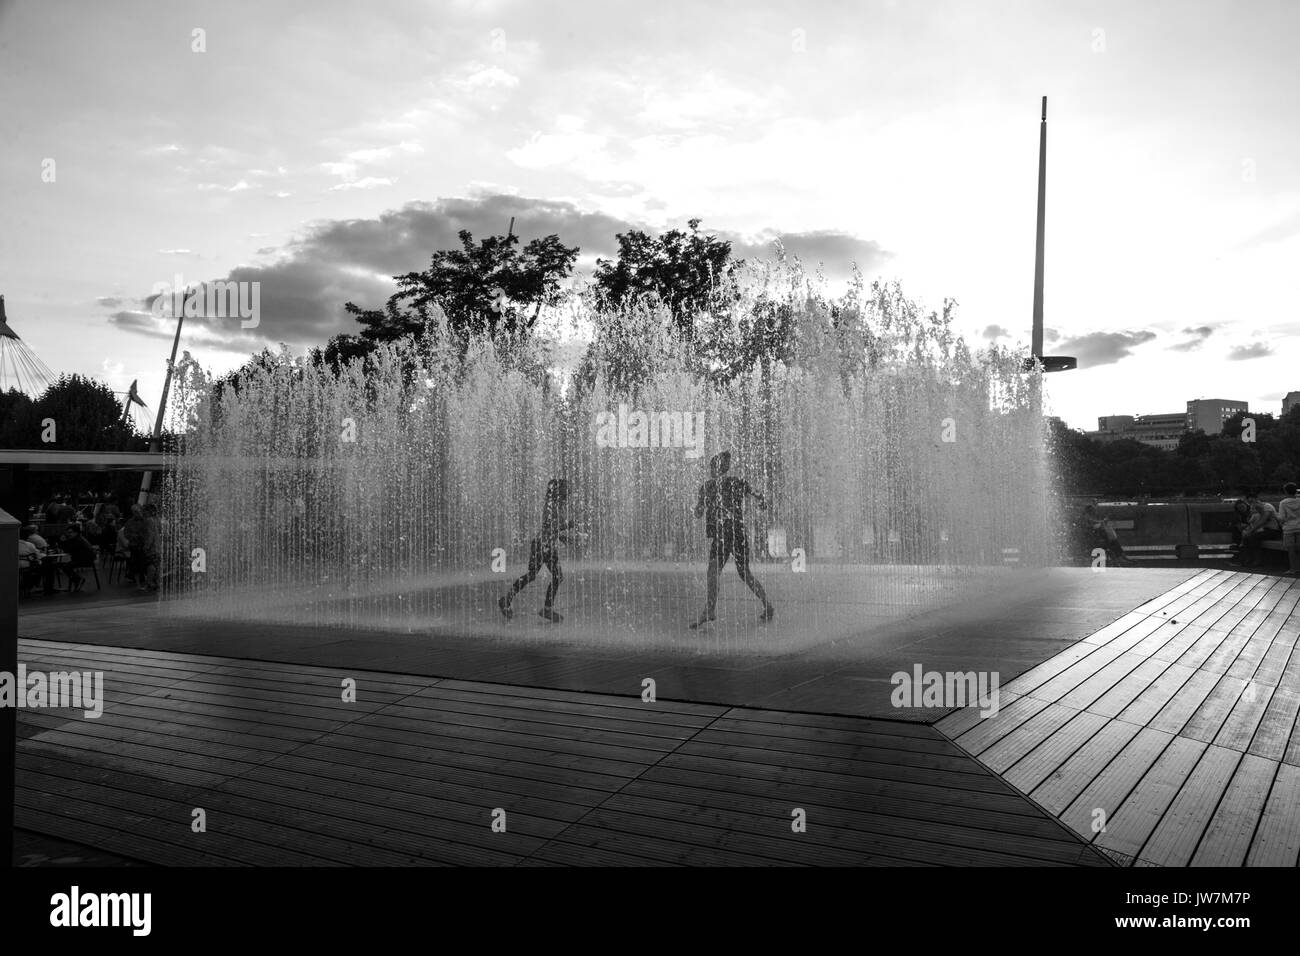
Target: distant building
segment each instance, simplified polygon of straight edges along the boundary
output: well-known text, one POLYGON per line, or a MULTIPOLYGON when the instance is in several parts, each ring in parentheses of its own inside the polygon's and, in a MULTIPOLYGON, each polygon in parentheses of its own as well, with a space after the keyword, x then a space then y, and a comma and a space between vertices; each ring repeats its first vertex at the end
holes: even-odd
POLYGON ((1202 430, 1208 435, 1219 434, 1224 421, 1239 412, 1249 412, 1248 403, 1240 400, 1210 399, 1200 399, 1187 401, 1186 426, 1187 431, 1202 430))
POLYGON ((1099 431, 1086 433, 1088 437, 1105 442, 1127 439, 1132 439, 1148 445, 1166 450, 1175 450, 1186 429, 1186 417, 1184 413, 1169 413, 1134 416, 1118 415, 1098 417, 1099 431))
POLYGON ((1300 391, 1291 391, 1285 396, 1282 403, 1282 415, 1286 415, 1295 407, 1300 404, 1300 391))

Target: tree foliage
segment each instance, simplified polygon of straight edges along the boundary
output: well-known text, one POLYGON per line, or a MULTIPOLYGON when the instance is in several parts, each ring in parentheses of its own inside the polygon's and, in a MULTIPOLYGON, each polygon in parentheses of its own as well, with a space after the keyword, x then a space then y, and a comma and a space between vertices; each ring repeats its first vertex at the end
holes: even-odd
POLYGON ((448 329, 464 343, 481 336, 495 342, 514 342, 529 336, 543 307, 557 305, 563 298, 560 282, 570 274, 579 249, 563 245, 556 234, 530 241, 521 251, 517 235, 491 236, 475 243, 469 230, 460 230, 461 249, 435 251, 428 270, 393 277, 399 287, 382 310, 366 310, 350 302, 345 307, 362 327, 359 335, 335 337, 322 353, 321 359, 335 365, 368 353, 375 344, 411 339, 427 332, 436 307, 445 315, 448 329))
POLYGON ((1166 451, 1130 439, 1102 443, 1053 421, 1051 446, 1068 494, 1116 496, 1235 495, 1245 488, 1276 492, 1286 481, 1300 481, 1300 407, 1279 418, 1266 413, 1240 413, 1225 421, 1221 432, 1212 436, 1200 431, 1184 433, 1176 450, 1166 451), (1251 437, 1243 420, 1254 420, 1254 441, 1242 439, 1251 437))
POLYGON ((615 236, 620 247, 616 261, 598 259, 594 275, 594 284, 605 306, 617 309, 631 304, 640 298, 654 296, 667 308, 683 337, 688 341, 693 340, 698 316, 733 298, 729 281, 741 262, 731 260, 730 243, 699 232, 700 219, 694 218, 688 221, 689 233, 674 229, 655 238, 637 229, 615 236))

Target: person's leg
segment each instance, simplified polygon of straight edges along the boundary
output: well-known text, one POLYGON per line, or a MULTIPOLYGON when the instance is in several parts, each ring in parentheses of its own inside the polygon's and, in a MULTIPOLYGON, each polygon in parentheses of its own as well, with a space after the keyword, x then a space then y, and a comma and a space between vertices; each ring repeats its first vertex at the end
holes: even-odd
POLYGON ((563 575, 557 550, 551 549, 544 555, 544 562, 551 577, 545 596, 544 609, 550 611, 563 579, 563 575))
POLYGON ((513 617, 513 611, 511 605, 514 597, 525 587, 534 580, 542 564, 542 554, 541 545, 539 539, 532 539, 528 567, 524 574, 515 580, 509 591, 498 600, 498 606, 504 617, 508 620, 513 617))
POLYGON ((1290 573, 1300 575, 1300 532, 1287 532, 1284 536, 1284 543, 1287 547, 1287 551, 1290 573))
POLYGON ((726 560, 727 554, 721 538, 716 537, 711 539, 709 559, 707 569, 707 591, 706 608, 699 620, 690 626, 694 628, 716 619, 716 604, 718 593, 720 571, 726 560))
POLYGON ((1258 547, 1259 537, 1259 532, 1249 532, 1244 534, 1243 533, 1241 559, 1241 565, 1244 567, 1252 567, 1258 562, 1260 548, 1258 547))
POLYGON ((772 605, 768 600, 763 588, 751 572, 749 564, 749 552, 747 540, 742 536, 735 543, 734 557, 738 574, 747 586, 764 605, 765 617, 770 618, 772 609, 772 605))
POLYGON ((504 600, 507 605, 511 602, 516 594, 533 581, 543 564, 541 544, 539 540, 535 539, 531 542, 529 562, 525 573, 516 579, 504 600))

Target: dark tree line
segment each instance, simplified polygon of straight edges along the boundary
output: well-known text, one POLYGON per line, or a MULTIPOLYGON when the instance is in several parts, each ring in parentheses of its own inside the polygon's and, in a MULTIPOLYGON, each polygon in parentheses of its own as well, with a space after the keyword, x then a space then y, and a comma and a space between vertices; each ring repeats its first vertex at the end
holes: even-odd
POLYGON ((1300 480, 1300 408, 1295 408, 1279 419, 1268 413, 1239 413, 1226 420, 1220 433, 1211 436, 1201 431, 1184 433, 1176 450, 1167 451, 1129 439, 1102 443, 1053 421, 1051 447, 1068 494, 1134 497, 1145 496, 1233 496, 1246 487, 1276 493, 1285 482, 1300 480), (1244 439, 1252 436, 1244 420, 1254 420, 1253 441, 1244 439))

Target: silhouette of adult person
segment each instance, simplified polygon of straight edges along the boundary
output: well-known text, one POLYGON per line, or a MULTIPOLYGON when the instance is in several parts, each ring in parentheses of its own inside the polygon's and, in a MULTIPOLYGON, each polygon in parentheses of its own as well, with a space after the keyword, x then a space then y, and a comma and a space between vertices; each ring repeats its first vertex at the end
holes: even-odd
POLYGON ((553 610, 553 604, 563 579, 558 546, 565 539, 564 532, 572 528, 574 523, 567 510, 568 484, 565 479, 553 478, 548 483, 543 509, 541 530, 531 541, 528 569, 513 584, 509 592, 498 600, 498 606, 507 620, 513 617, 512 601, 519 592, 534 580, 543 566, 551 575, 540 616, 553 623, 560 623, 564 617, 553 610))
POLYGON ((711 540, 707 577, 707 601, 705 611, 690 627, 696 629, 716 619, 716 605, 719 583, 719 574, 729 558, 734 558, 737 573, 764 606, 759 621, 766 622, 773 618, 775 611, 764 590, 749 569, 749 544, 744 522, 743 508, 746 497, 753 497, 761 511, 767 508, 765 499, 743 479, 730 475, 731 452, 723 451, 713 457, 709 462, 710 478, 699 489, 695 511, 696 518, 705 517, 707 534, 711 540))

